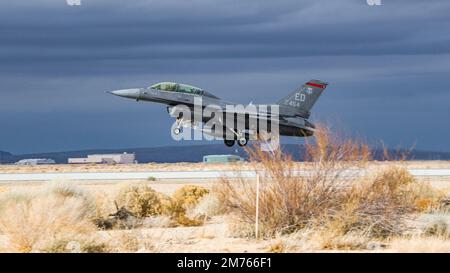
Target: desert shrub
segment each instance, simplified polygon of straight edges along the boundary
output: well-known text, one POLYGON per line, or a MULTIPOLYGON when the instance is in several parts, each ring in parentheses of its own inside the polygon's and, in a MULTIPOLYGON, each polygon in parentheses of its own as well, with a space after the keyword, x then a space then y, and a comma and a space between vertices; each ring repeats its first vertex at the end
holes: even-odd
POLYGON ((425 231, 425 235, 431 236, 435 236, 447 238, 449 237, 449 227, 447 222, 443 220, 441 220, 433 223, 429 226, 427 228, 425 231))
MULTIPOLYGON (((326 131, 318 130, 315 143, 308 143, 306 149, 306 157, 310 161, 305 169, 301 170, 289 156, 278 151, 273 154, 266 153, 257 148, 248 150, 253 170, 258 171, 260 179, 259 202, 259 217, 260 235, 272 237, 278 233, 291 233, 309 226, 313 219, 320 219, 327 214, 331 214, 340 209, 347 197, 348 180, 344 172, 358 165, 367 158, 365 146, 356 142, 341 142, 326 131), (305 171, 304 175, 299 176, 296 172, 305 171)), ((229 210, 236 214, 239 222, 235 227, 237 231, 250 230, 239 225, 251 225, 255 224, 256 198, 256 184, 240 177, 236 182, 224 177, 219 186, 213 190, 219 193, 219 198, 229 210)))
MULTIPOLYGON (((360 234, 367 238, 384 237, 400 233, 405 229, 404 223, 413 210, 417 195, 409 194, 408 190, 415 181, 407 170, 395 167, 377 172, 370 177, 361 178, 352 174, 352 171, 366 165, 371 156, 370 151, 364 143, 350 140, 340 141, 338 137, 324 128, 318 128, 314 142, 306 143, 306 156, 308 162, 302 170, 290 157, 278 152, 269 155, 258 149, 249 150, 252 165, 254 170, 259 172, 260 181, 259 200, 259 235, 270 237, 280 234, 292 233, 304 229, 316 229, 335 236, 342 236, 350 234, 360 234), (304 173, 298 176, 299 171, 304 173)), ((256 216, 256 184, 244 178, 238 178, 236 182, 224 177, 216 190, 219 194, 219 198, 225 207, 235 215, 236 223, 232 225, 241 236, 243 231, 252 231, 256 216)))
POLYGON ((88 197, 79 195, 67 195, 58 193, 52 190, 46 189, 46 190, 35 192, 18 192, 14 194, 0 197, 5 202, 0 212, 0 232, 8 236, 8 247, 7 251, 18 252, 37 252, 44 251, 53 242, 90 235, 96 230, 92 220, 94 214, 88 197))
POLYGON ((76 199, 83 203, 84 205, 80 214, 85 215, 88 219, 93 220, 96 218, 96 212, 97 208, 96 203, 96 198, 95 198, 83 189, 75 186, 67 182, 61 182, 57 181, 55 182, 49 182, 45 187, 42 193, 43 195, 59 197, 63 200, 68 199, 76 199))
POLYGON ((433 188, 429 183, 425 182, 420 182, 420 183, 416 181, 415 183, 411 183, 405 190, 406 194, 408 194, 410 200, 414 201, 414 206, 416 211, 426 213, 443 209, 442 202, 445 198, 445 194, 442 192, 433 188))
POLYGON ((420 199, 416 201, 415 206, 418 211, 420 211, 424 212, 428 210, 432 207, 433 203, 434 202, 430 199, 420 199))
POLYGON ((223 201, 222 203, 216 193, 210 193, 206 195, 194 206, 194 208, 187 212, 190 217, 197 217, 199 216, 210 217, 218 215, 221 215, 226 213, 226 209, 223 205, 223 201))
POLYGON ((331 242, 336 241, 335 238, 341 240, 340 236, 346 236, 349 234, 359 234, 360 238, 364 238, 368 240, 372 238, 384 238, 402 234, 410 228, 408 224, 414 217, 414 212, 422 212, 425 207, 433 206, 439 199, 439 194, 431 188, 416 181, 414 177, 405 169, 397 166, 392 166, 377 171, 369 176, 361 178, 360 181, 356 181, 353 186, 348 189, 347 195, 340 209, 331 214, 324 224, 322 230, 332 238, 331 242), (421 207, 416 206, 422 200, 431 200, 421 207))
POLYGON ((438 212, 429 213, 423 214, 416 220, 418 229, 420 235, 426 236, 437 237, 441 238, 446 239, 450 238, 450 216, 446 213, 438 212))
POLYGON ((199 217, 189 217, 188 212, 194 208, 202 198, 202 197, 208 193, 208 190, 201 187, 188 185, 181 188, 174 193, 172 197, 157 192, 147 185, 143 184, 138 184, 125 187, 121 190, 116 198, 118 206, 122 206, 131 212, 136 216, 145 219, 140 219, 144 226, 152 225, 150 223, 155 216, 169 216, 172 220, 168 224, 166 220, 164 225, 172 225, 174 221, 183 226, 195 226, 200 225, 204 222, 197 219, 199 217))
POLYGON ((206 189, 202 187, 193 185, 186 185, 188 186, 184 186, 176 191, 173 195, 173 201, 179 206, 186 210, 187 209, 193 208, 203 197, 204 196, 210 192, 206 189))
POLYGON ((201 217, 196 217, 192 218, 188 217, 185 213, 178 213, 180 214, 173 215, 172 218, 178 225, 189 227, 198 226, 204 225, 205 219, 201 217))
POLYGON ((88 196, 86 192, 82 189, 71 184, 67 182, 61 181, 53 181, 55 182, 50 182, 46 184, 45 190, 48 194, 52 194, 54 195, 64 197, 62 198, 70 197, 86 199, 87 200, 91 196, 88 196))
POLYGON ((124 207, 120 207, 116 206, 116 212, 110 214, 106 217, 99 218, 95 220, 95 223, 98 228, 103 230, 116 229, 132 229, 139 228, 144 226, 144 220, 148 218, 154 218, 152 217, 138 217, 124 207))
POLYGON ((171 214, 172 207, 173 203, 173 200, 171 196, 166 195, 162 193, 158 193, 158 195, 161 205, 161 215, 167 216, 171 214))
POLYGON ((358 232, 363 236, 370 238, 384 238, 395 235, 400 235, 408 229, 408 220, 412 220, 414 212, 418 212, 423 209, 417 207, 417 202, 423 198, 422 187, 408 171, 407 169, 395 166, 376 171, 372 177, 368 177, 362 178, 360 182, 351 188, 341 210, 337 211, 332 217, 330 223, 334 224, 333 228, 342 234, 346 234, 350 232, 358 232))
POLYGON ((165 209, 165 202, 166 197, 160 193, 158 193, 149 186, 145 184, 135 184, 124 187, 120 191, 116 198, 117 204, 121 207, 123 206, 134 214, 139 217, 145 217, 159 215, 163 214, 165 209))
POLYGON ((428 184, 419 182, 404 168, 396 166, 392 166, 387 168, 379 170, 375 174, 373 178, 366 178, 367 182, 361 182, 361 186, 354 188, 351 198, 358 200, 358 205, 350 213, 357 217, 357 223, 348 225, 351 228, 360 228, 370 236, 382 237, 386 237, 394 234, 399 235, 407 229, 406 223, 408 219, 412 218, 411 213, 418 213, 427 211, 439 205, 442 195, 428 184))
POLYGON ((114 203, 113 199, 110 198, 107 194, 103 193, 98 193, 94 195, 95 209, 95 222, 103 220, 107 218, 117 210, 114 203))
POLYGON ((434 210, 444 213, 450 213, 450 197, 446 194, 442 194, 440 200, 439 198, 439 203, 436 209, 434 210))
POLYGON ((373 175, 373 178, 362 178, 366 181, 361 181, 359 185, 354 186, 350 191, 347 199, 344 205, 345 210, 341 210, 333 220, 337 220, 341 224, 342 234, 352 231, 359 231, 369 237, 386 237, 395 234, 401 234, 406 228, 405 223, 409 216, 414 210, 415 196, 409 194, 408 189, 411 184, 417 183, 414 178, 406 169, 394 166, 386 169, 380 170, 373 175))
POLYGON ((203 187, 192 185, 188 185, 179 189, 173 194, 171 202, 169 209, 169 213, 173 219, 181 225, 186 226, 197 226, 203 224, 204 220, 202 217, 194 217, 192 218, 188 216, 189 212, 200 202, 203 197, 209 193, 209 191, 203 187))

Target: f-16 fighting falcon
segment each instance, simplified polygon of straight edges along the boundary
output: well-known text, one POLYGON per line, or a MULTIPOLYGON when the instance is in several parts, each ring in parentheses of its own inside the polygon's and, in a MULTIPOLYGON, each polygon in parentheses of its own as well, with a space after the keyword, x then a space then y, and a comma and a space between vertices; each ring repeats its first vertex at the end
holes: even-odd
MULTIPOLYGON (((308 119, 311 114, 311 109, 329 83, 317 80, 310 80, 277 103, 269 106, 259 107, 259 111, 243 111, 227 107, 235 104, 227 102, 212 94, 200 88, 186 84, 167 82, 158 83, 146 88, 140 88, 116 90, 109 93, 126 98, 134 99, 138 101, 146 101, 160 103, 166 105, 168 113, 176 119, 176 125, 173 129, 174 135, 179 135, 184 127, 192 127, 196 130, 196 126, 192 120, 196 120, 195 116, 196 110, 204 111, 209 105, 213 105, 222 113, 217 123, 209 129, 200 129, 205 133, 216 137, 223 138, 226 146, 231 147, 237 142, 239 146, 246 146, 249 139, 261 139, 264 130, 270 132, 276 122, 278 134, 283 136, 304 137, 312 136, 316 127, 308 119), (190 109, 190 115, 184 115, 180 108, 190 109), (259 125, 261 121, 268 123, 267 129, 259 125), (274 105, 277 109, 276 114, 270 110, 274 105), (227 122, 227 118, 233 120, 232 124, 227 122), (242 119, 237 117, 242 115, 242 119)), ((201 115, 199 121, 204 125, 215 116, 201 115)))

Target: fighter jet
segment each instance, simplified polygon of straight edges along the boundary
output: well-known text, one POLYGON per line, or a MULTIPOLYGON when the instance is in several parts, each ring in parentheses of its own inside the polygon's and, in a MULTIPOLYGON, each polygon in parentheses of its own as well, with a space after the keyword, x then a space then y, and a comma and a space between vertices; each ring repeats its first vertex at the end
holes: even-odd
MULTIPOLYGON (((201 98, 201 110, 210 105, 214 105, 219 108, 224 114, 223 119, 220 119, 220 130, 211 129, 204 133, 223 138, 225 146, 232 147, 236 142, 240 146, 246 146, 249 139, 259 139, 260 129, 258 126, 250 128, 248 124, 251 118, 258 120, 274 120, 274 116, 268 111, 256 113, 239 113, 235 111, 232 113, 227 112, 227 105, 236 105, 223 100, 209 92, 194 86, 180 83, 168 82, 161 82, 145 88, 140 88, 126 89, 111 91, 109 93, 122 97, 136 100, 137 101, 145 101, 158 103, 166 105, 168 113, 176 119, 176 125, 173 130, 174 135, 179 135, 184 127, 196 127, 192 123, 193 117, 184 117, 176 110, 181 106, 187 107, 195 112, 195 101, 201 98), (226 114, 232 114, 236 122, 238 114, 243 114, 245 123, 244 126, 236 126, 235 122, 233 126, 227 126, 226 118, 226 114), (229 136, 231 131, 231 139, 229 136)), ((278 125, 279 135, 283 136, 302 137, 312 136, 316 127, 307 119, 310 117, 312 108, 328 84, 328 83, 318 80, 310 80, 276 103, 278 107, 278 113, 275 121, 278 125)), ((213 117, 202 117, 201 122, 206 123, 213 117)), ((271 126, 269 121, 269 132, 271 126)))

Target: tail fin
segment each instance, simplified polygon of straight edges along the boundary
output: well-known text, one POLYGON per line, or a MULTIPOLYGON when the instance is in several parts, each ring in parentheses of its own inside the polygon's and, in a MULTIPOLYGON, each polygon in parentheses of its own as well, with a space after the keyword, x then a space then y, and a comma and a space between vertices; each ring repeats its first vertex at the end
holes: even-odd
POLYGON ((328 83, 322 81, 316 80, 311 80, 289 95, 277 103, 282 107, 286 107, 292 109, 294 113, 295 113, 306 118, 310 117, 310 111, 317 100, 322 93, 325 88, 327 87, 328 83))

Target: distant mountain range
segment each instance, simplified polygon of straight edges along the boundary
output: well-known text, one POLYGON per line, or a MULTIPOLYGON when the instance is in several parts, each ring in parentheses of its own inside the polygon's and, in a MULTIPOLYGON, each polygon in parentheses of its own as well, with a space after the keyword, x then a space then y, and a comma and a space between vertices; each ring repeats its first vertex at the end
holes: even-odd
MULTIPOLYGON (((22 159, 35 158, 48 158, 53 159, 58 163, 62 164, 67 163, 68 158, 75 157, 85 157, 90 154, 119 153, 135 153, 138 162, 143 163, 153 162, 162 163, 187 162, 201 162, 204 155, 217 154, 235 154, 247 158, 246 152, 242 148, 238 147, 229 148, 222 144, 212 144, 210 145, 168 146, 163 147, 141 148, 115 149, 103 149, 85 150, 61 152, 55 152, 15 155, 4 151, 0 151, 0 163, 14 163, 22 159)), ((439 152, 417 150, 410 152, 409 159, 422 160, 450 160, 450 152, 439 152)), ((304 151, 304 146, 293 144, 284 144, 281 149, 286 153, 291 154, 295 160, 302 160, 302 155, 304 151)), ((375 158, 381 158, 382 151, 374 150, 375 158)), ((393 155, 396 152, 391 151, 393 155)))

